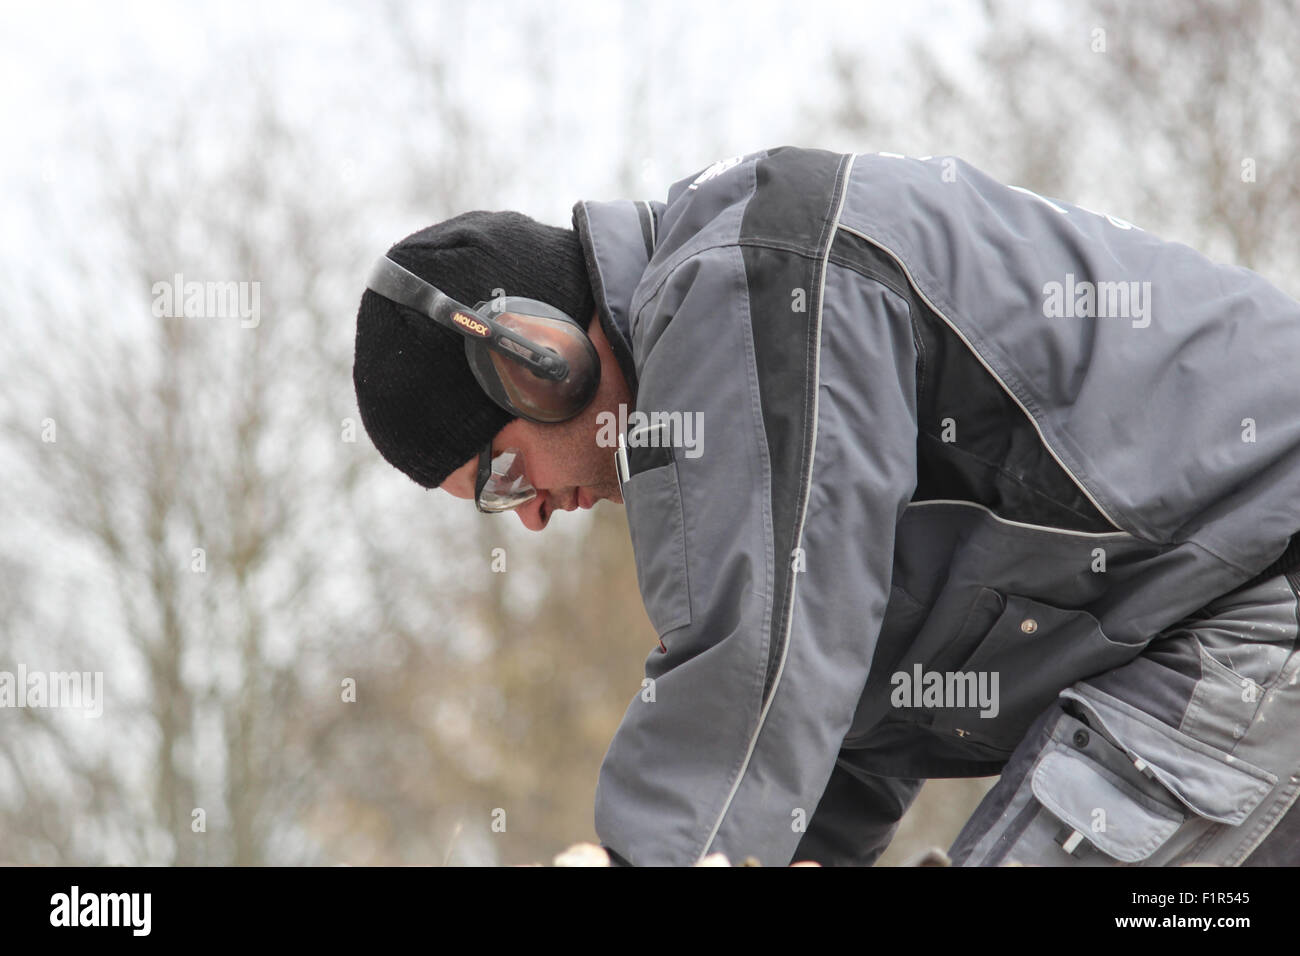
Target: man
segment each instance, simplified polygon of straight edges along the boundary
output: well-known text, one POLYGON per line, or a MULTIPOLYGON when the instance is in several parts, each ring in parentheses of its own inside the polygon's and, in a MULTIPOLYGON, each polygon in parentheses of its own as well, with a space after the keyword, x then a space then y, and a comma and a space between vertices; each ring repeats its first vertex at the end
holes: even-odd
POLYGON ((471 213, 403 239, 376 270, 358 316, 355 382, 363 420, 379 451, 413 479, 543 529, 552 513, 607 499, 625 502, 642 597, 661 640, 603 762, 596 795, 596 833, 620 862, 687 865, 714 851, 765 863, 871 864, 927 777, 1003 774, 951 848, 957 864, 1137 865, 1300 862, 1300 656, 1296 652, 1300 582, 1300 306, 1252 272, 1217 264, 1118 219, 1000 184, 956 158, 853 154, 784 147, 721 161, 672 185, 666 202, 578 202, 571 232, 506 213, 471 213), (595 359, 500 329, 550 334, 526 313, 549 305, 588 327, 595 359))

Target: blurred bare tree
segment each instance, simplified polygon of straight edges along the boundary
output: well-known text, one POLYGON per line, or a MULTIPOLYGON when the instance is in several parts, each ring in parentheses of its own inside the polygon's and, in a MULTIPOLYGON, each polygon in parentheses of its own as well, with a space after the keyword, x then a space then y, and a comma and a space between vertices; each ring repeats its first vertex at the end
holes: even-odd
MULTIPOLYGON (((452 86, 452 48, 414 39, 418 27, 398 18, 373 42, 417 92, 414 113, 405 99, 336 104, 335 122, 391 127, 397 154, 377 165, 358 143, 331 144, 285 104, 273 71, 232 85, 225 70, 184 94, 150 102, 158 117, 150 136, 125 138, 88 103, 77 141, 67 142, 97 182, 96 235, 68 228, 59 274, 34 273, 5 298, 7 314, 58 320, 22 322, 0 356, 4 398, 0 442, 17 467, 5 484, 4 527, 29 529, 4 543, 0 665, 104 671, 106 701, 101 721, 39 708, 0 712, 0 860, 8 863, 351 864, 528 862, 590 837, 596 769, 655 642, 640 605, 622 511, 609 506, 530 541, 510 516, 485 521, 418 487, 383 462, 360 426, 351 384, 352 331, 366 267, 387 241, 467 207, 491 206, 493 185, 518 173, 530 156, 500 149, 490 162, 460 163, 467 142, 490 142, 492 121, 452 86), (175 277, 257 288, 259 316, 159 316, 152 297, 175 277)), ((546 62, 526 64, 534 80, 546 62)))

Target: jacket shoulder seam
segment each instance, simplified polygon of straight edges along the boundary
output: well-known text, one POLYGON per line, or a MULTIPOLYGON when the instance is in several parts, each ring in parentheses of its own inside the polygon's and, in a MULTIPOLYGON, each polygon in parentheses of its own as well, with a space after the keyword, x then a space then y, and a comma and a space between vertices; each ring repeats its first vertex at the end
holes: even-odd
POLYGON ((820 261, 821 257, 805 248, 792 243, 785 243, 775 240, 745 238, 745 239, 719 241, 702 247, 691 252, 672 264, 664 267, 664 271, 646 291, 644 300, 631 315, 631 321, 639 320, 641 312, 661 292, 663 287, 681 267, 702 254, 718 249, 740 249, 747 246, 770 248, 786 252, 814 261, 820 261))

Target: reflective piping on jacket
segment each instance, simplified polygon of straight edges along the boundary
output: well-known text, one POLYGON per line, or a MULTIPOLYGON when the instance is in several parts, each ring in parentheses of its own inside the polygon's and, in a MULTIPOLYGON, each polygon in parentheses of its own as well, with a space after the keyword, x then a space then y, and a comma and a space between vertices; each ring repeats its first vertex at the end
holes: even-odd
POLYGON ((1110 538, 1114 537, 1135 538, 1132 533, 1124 531, 1102 532, 1087 532, 1064 529, 1017 521, 1003 517, 981 503, 958 499, 927 499, 908 503, 904 510, 934 504, 953 504, 977 508, 986 512, 998 522, 1015 527, 1076 537, 1110 538))
MULTIPOLYGON (((821 260, 816 317, 816 345, 814 349, 812 423, 808 460, 803 477, 804 488, 799 507, 799 517, 795 537, 795 546, 800 548, 810 492, 812 468, 815 457, 819 403, 820 350, 825 281, 830 251, 849 189, 849 179, 856 154, 850 154, 837 176, 840 195, 830 230, 827 234, 821 260)), ((770 693, 760 715, 739 772, 729 792, 697 861, 706 856, 743 780, 772 703, 776 698, 788 652, 793 615, 796 602, 798 575, 793 575, 789 605, 782 631, 782 644, 780 657, 770 693)))
POLYGON ((648 201, 642 200, 641 202, 646 208, 648 214, 649 220, 651 242, 652 246, 657 245, 657 231, 655 219, 655 215, 653 209, 648 201))
POLYGON ((1122 527, 1109 514, 1059 457, 1044 435, 1037 421, 974 347, 966 337, 946 315, 934 305, 919 287, 907 266, 899 256, 881 242, 847 225, 837 225, 837 229, 841 229, 877 247, 891 257, 901 268, 912 288, 931 310, 935 312, 961 340, 982 365, 1024 413, 1038 434, 1044 446, 1082 493, 1115 528, 1122 531, 1122 527))

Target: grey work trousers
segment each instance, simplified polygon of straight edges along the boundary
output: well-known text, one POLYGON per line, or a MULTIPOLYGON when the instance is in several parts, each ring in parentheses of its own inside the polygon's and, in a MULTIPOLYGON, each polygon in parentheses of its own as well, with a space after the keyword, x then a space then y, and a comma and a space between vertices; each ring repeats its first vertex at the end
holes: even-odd
POLYGON ((1300 622, 1300 573, 1293 572, 1233 590, 1160 634, 1131 663, 1068 687, 1032 725, 1006 765, 1000 779, 962 829, 949 853, 955 865, 1150 866, 1197 864, 1235 865, 1300 865, 1300 622))

